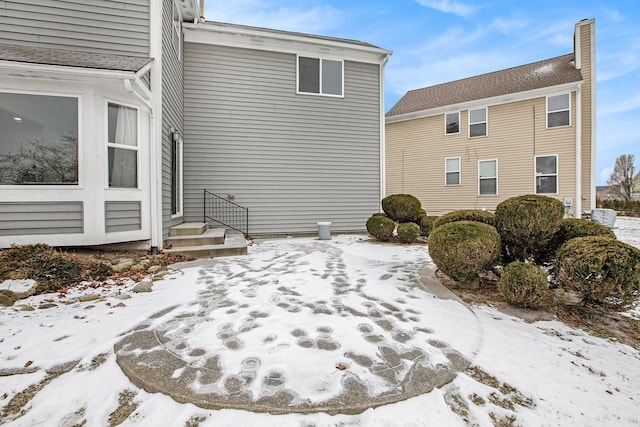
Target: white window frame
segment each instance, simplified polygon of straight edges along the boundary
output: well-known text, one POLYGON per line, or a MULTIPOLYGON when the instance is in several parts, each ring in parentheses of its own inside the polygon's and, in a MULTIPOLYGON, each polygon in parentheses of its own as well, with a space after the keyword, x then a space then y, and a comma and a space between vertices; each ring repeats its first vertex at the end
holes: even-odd
POLYGON ((546 108, 547 112, 546 117, 547 124, 546 125, 547 129, 561 128, 570 127, 572 118, 571 117, 571 93, 563 93, 565 94, 550 95, 546 97, 546 108), (549 114, 554 113, 563 112, 566 111, 569 113, 569 122, 567 125, 549 126, 549 114), (559 97, 560 96, 566 96, 568 99, 568 107, 566 108, 555 110, 549 110, 549 98, 559 97))
POLYGON ((498 185, 498 159, 487 159, 483 160, 478 160, 478 196, 495 196, 499 194, 498 185), (486 162, 495 162, 495 176, 491 177, 480 177, 480 164, 486 162), (482 180, 488 180, 490 179, 495 179, 496 185, 495 187, 496 189, 495 193, 487 194, 481 194, 481 186, 480 184, 482 180))
POLYGON ((448 187, 462 186, 461 177, 461 158, 459 157, 448 157, 450 158, 445 158, 444 163, 445 172, 444 177, 444 185, 448 187), (447 175, 450 173, 457 173, 458 175, 458 184, 448 184, 447 181, 447 175), (458 168, 457 170, 453 170, 451 171, 447 170, 447 160, 454 160, 454 159, 458 161, 458 168))
POLYGON ((453 112, 445 113, 444 115, 444 119, 445 135, 453 135, 460 134, 461 132, 461 128, 460 111, 456 111, 458 112, 453 112), (452 115, 456 114, 458 118, 458 131, 456 132, 447 132, 447 116, 452 115))
POLYGON ((559 158, 557 154, 546 154, 544 155, 536 155, 534 158, 534 194, 559 194, 559 158), (555 163, 556 167, 555 174, 537 174, 537 159, 543 157, 555 157, 556 161, 555 163), (556 187, 554 193, 539 193, 537 186, 537 178, 545 176, 556 176, 556 187))
MULTIPOLYGON (((177 204, 178 204, 176 213, 171 213, 171 217, 172 219, 184 216, 183 215, 184 193, 184 145, 182 137, 175 131, 171 133, 172 142, 171 142, 172 146, 175 142, 177 145, 177 156, 178 160, 177 164, 178 168, 177 175, 177 184, 179 195, 177 200, 177 204)), ((173 192, 173 188, 171 188, 171 192, 173 192)), ((171 210, 173 210, 173 206, 171 206, 171 210)), ((173 199, 171 202, 173 203, 173 199)))
POLYGON ((468 112, 468 137, 471 138, 478 138, 487 137, 488 135, 488 107, 481 107, 479 108, 469 109, 468 112), (476 111, 479 110, 485 110, 485 120, 471 123, 471 113, 472 111, 476 111), (477 124, 481 124, 484 123, 485 125, 485 133, 484 135, 480 135, 472 136, 471 133, 471 126, 477 124))
POLYGON ((321 57, 306 55, 302 55, 298 54, 296 57, 296 93, 300 95, 307 95, 340 98, 344 98, 345 83, 344 64, 344 60, 327 57, 321 57), (300 91, 300 58, 318 59, 319 63, 319 93, 300 91), (323 93, 322 81, 323 71, 323 60, 338 62, 341 64, 341 94, 333 94, 323 93))
POLYGON ((182 40, 182 35, 181 31, 182 21, 181 13, 176 0, 173 1, 172 16, 172 25, 171 23, 173 29, 172 34, 172 45, 176 53, 179 61, 181 60, 182 50, 181 52, 182 40))
POLYGON ((67 92, 61 92, 22 90, 1 89, 0 92, 5 93, 43 96, 62 97, 76 98, 78 111, 77 112, 78 121, 77 126, 78 135, 77 136, 77 183, 73 184, 46 184, 0 185, 0 188, 25 188, 27 187, 31 189, 37 188, 56 189, 56 188, 63 189, 82 187, 83 165, 81 160, 82 156, 83 115, 82 97, 80 95, 67 92))
POLYGON ((105 189, 110 190, 137 191, 141 189, 141 160, 140 155, 141 133, 141 116, 140 107, 138 106, 111 99, 106 99, 104 106, 104 127, 106 145, 105 158, 105 189), (108 108, 109 104, 113 104, 126 107, 131 108, 136 110, 136 146, 112 143, 109 141, 108 116, 108 108), (111 187, 109 184, 109 148, 115 148, 136 151, 136 187, 111 187))

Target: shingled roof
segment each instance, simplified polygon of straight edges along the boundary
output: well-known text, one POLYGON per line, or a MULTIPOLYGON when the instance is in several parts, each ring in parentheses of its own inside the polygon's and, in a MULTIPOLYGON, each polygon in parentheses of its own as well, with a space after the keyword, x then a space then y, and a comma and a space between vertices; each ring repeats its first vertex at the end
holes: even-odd
POLYGON ((388 117, 395 116, 483 99, 575 82, 583 81, 581 73, 573 66, 574 54, 568 54, 562 56, 490 73, 451 82, 409 91, 393 106, 386 115, 388 117))
POLYGON ((0 44, 0 60, 5 61, 62 66, 108 70, 134 72, 139 71, 152 60, 151 58, 99 53, 91 53, 75 51, 56 49, 0 44))

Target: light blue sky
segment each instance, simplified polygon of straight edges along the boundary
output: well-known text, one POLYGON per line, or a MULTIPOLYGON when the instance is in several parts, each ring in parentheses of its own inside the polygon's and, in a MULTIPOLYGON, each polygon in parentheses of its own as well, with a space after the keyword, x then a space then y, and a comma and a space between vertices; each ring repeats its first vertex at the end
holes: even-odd
POLYGON ((592 0, 385 0, 207 0, 205 14, 206 20, 227 22, 362 40, 393 51, 385 76, 386 111, 390 109, 406 91, 520 65, 569 53, 573 51, 573 32, 575 23, 586 18, 596 18, 597 104, 597 184, 604 185, 619 154, 634 154, 640 161, 640 1, 592 0))

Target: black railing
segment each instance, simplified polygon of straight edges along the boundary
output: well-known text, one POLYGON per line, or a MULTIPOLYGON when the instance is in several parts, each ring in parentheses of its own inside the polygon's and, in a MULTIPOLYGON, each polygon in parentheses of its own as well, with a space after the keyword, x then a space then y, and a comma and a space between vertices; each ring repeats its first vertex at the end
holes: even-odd
POLYGON ((248 209, 217 195, 210 192, 204 189, 204 218, 203 222, 207 222, 211 220, 225 226, 240 232, 247 236, 249 231, 248 226, 248 209))

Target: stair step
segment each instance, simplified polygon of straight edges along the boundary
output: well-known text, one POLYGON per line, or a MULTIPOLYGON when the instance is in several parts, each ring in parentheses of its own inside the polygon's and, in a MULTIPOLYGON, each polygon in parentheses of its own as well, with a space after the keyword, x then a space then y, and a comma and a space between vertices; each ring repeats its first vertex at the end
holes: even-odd
POLYGON ((208 230, 208 223, 184 223, 174 226, 170 228, 170 237, 177 236, 189 236, 200 235, 204 233, 208 230))
POLYGON ((168 244, 173 248, 182 247, 197 246, 221 244, 225 242, 225 228, 215 228, 206 230, 203 234, 197 235, 186 235, 170 236, 164 242, 168 244))
POLYGON ((166 253, 178 253, 186 255, 190 255, 198 258, 219 257, 228 256, 247 255, 247 244, 243 237, 242 242, 237 239, 231 239, 231 241, 227 241, 223 244, 180 247, 162 250, 166 253))

